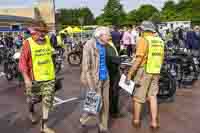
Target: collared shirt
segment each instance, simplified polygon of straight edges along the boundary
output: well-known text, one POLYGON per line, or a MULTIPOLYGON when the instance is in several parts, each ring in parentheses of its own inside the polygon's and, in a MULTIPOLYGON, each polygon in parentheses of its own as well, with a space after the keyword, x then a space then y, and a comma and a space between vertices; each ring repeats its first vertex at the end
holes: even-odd
POLYGON ((124 45, 132 45, 134 43, 134 39, 131 33, 127 32, 124 32, 124 34, 122 40, 124 45))
POLYGON ((132 44, 133 42, 133 45, 136 45, 137 41, 137 40, 139 36, 138 32, 136 30, 132 30, 131 34, 133 38, 132 42, 133 40, 132 44))
POLYGON ((100 57, 99 62, 99 79, 102 80, 107 80, 108 76, 108 72, 106 64, 106 50, 104 46, 97 41, 97 48, 99 51, 99 59, 100 57))
POLYGON ((136 57, 143 57, 143 62, 142 60, 141 66, 142 66, 146 63, 147 59, 148 51, 148 44, 146 40, 145 39, 145 38, 143 37, 148 36, 154 36, 154 34, 152 33, 145 33, 145 35, 138 40, 138 43, 136 49, 136 57))

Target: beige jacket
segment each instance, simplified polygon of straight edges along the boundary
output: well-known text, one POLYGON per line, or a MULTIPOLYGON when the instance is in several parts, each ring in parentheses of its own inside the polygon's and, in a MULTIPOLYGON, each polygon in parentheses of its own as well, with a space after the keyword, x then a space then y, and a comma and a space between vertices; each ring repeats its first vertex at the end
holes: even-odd
POLYGON ((93 37, 93 39, 89 40, 85 45, 83 49, 83 57, 82 64, 81 68, 82 66, 81 77, 81 81, 84 86, 91 88, 93 88, 93 89, 97 87, 99 79, 99 52, 96 46, 96 41, 93 37))

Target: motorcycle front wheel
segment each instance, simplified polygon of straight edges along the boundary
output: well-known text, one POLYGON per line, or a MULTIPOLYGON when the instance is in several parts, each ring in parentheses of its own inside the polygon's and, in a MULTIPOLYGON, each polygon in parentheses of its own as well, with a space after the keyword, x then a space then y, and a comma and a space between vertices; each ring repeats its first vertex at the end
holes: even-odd
POLYGON ((82 58, 80 54, 75 52, 73 52, 69 54, 67 58, 67 60, 69 64, 69 65, 74 66, 80 66, 81 62, 82 62, 82 58))
POLYGON ((13 80, 14 77, 13 76, 12 70, 10 68, 9 64, 5 63, 4 66, 4 71, 6 79, 9 81, 13 80))
POLYGON ((56 74, 58 74, 61 70, 61 65, 63 64, 57 63, 55 64, 56 74))
POLYGON ((176 81, 171 74, 167 72, 163 72, 161 75, 159 82, 159 91, 157 96, 158 98, 163 100, 168 99, 174 96, 176 92, 176 81))

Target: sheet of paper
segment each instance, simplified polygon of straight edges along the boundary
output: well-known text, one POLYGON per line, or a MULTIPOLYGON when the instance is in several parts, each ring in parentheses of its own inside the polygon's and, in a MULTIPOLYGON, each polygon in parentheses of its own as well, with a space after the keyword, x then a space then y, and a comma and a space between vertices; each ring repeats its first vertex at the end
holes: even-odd
POLYGON ((122 74, 119 84, 119 86, 127 92, 132 95, 135 88, 133 87, 135 87, 135 83, 132 81, 131 80, 129 85, 128 86, 125 82, 126 80, 126 76, 123 74, 122 74))

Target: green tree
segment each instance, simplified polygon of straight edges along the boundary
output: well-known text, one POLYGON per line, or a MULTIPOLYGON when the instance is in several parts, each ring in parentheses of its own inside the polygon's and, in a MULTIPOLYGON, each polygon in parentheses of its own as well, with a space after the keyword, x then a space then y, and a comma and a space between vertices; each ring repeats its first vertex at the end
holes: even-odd
POLYGON ((139 9, 135 9, 129 12, 126 17, 126 24, 138 24, 145 20, 153 20, 160 21, 160 14, 158 10, 158 9, 151 5, 147 5, 149 4, 145 5, 142 5, 139 9))
POLYGON ((174 1, 170 0, 170 1, 165 2, 163 9, 162 7, 161 17, 162 21, 171 21, 175 19, 176 17, 176 3, 174 1))
POLYGON ((199 14, 200 8, 200 1, 198 0, 192 0, 192 20, 193 24, 200 24, 200 12, 199 14))
POLYGON ((100 14, 97 18, 96 16, 96 20, 95 23, 99 25, 110 25, 110 23, 108 21, 106 24, 104 16, 102 13, 101 16, 100 14))
POLYGON ((158 9, 151 5, 147 5, 149 4, 145 5, 142 5, 136 12, 136 20, 137 22, 141 22, 145 20, 149 20, 152 16, 154 14, 159 13, 158 9))
POLYGON ((150 20, 154 22, 155 23, 160 23, 161 21, 161 16, 160 12, 156 12, 153 14, 152 15, 149 19, 150 20))
POLYGON ((176 20, 191 20, 192 18, 192 7, 193 9, 192 4, 192 0, 180 0, 178 4, 177 3, 176 13, 177 11, 176 16, 176 20))
POLYGON ((123 7, 120 3, 120 0, 108 0, 108 2, 103 10, 105 12, 101 15, 100 16, 97 20, 98 20, 98 24, 103 24, 114 25, 118 25, 122 24, 126 16, 125 11, 124 13, 123 7))
POLYGON ((57 22, 59 22, 59 24, 64 25, 81 25, 80 19, 84 20, 83 21, 83 25, 90 25, 94 24, 95 21, 94 16, 89 8, 81 8, 77 9, 60 9, 58 13, 56 15, 57 22))
POLYGON ((94 21, 94 16, 90 9, 86 7, 87 8, 83 8, 79 9, 78 13, 79 11, 79 19, 82 19, 83 20, 83 24, 85 25, 89 25, 94 24, 95 20, 94 21))
POLYGON ((176 7, 176 3, 172 0, 167 0, 169 1, 166 1, 163 8, 161 9, 164 10, 172 10, 170 9, 174 10, 176 7))
POLYGON ((137 10, 133 10, 129 12, 126 17, 126 22, 124 23, 128 25, 133 24, 137 24, 137 10))
POLYGON ((176 21, 191 20, 192 18, 192 10, 194 5, 192 4, 192 0, 179 0, 179 2, 177 4, 173 1, 169 0, 171 1, 167 1, 164 6, 161 13, 161 17, 162 21, 176 21))

